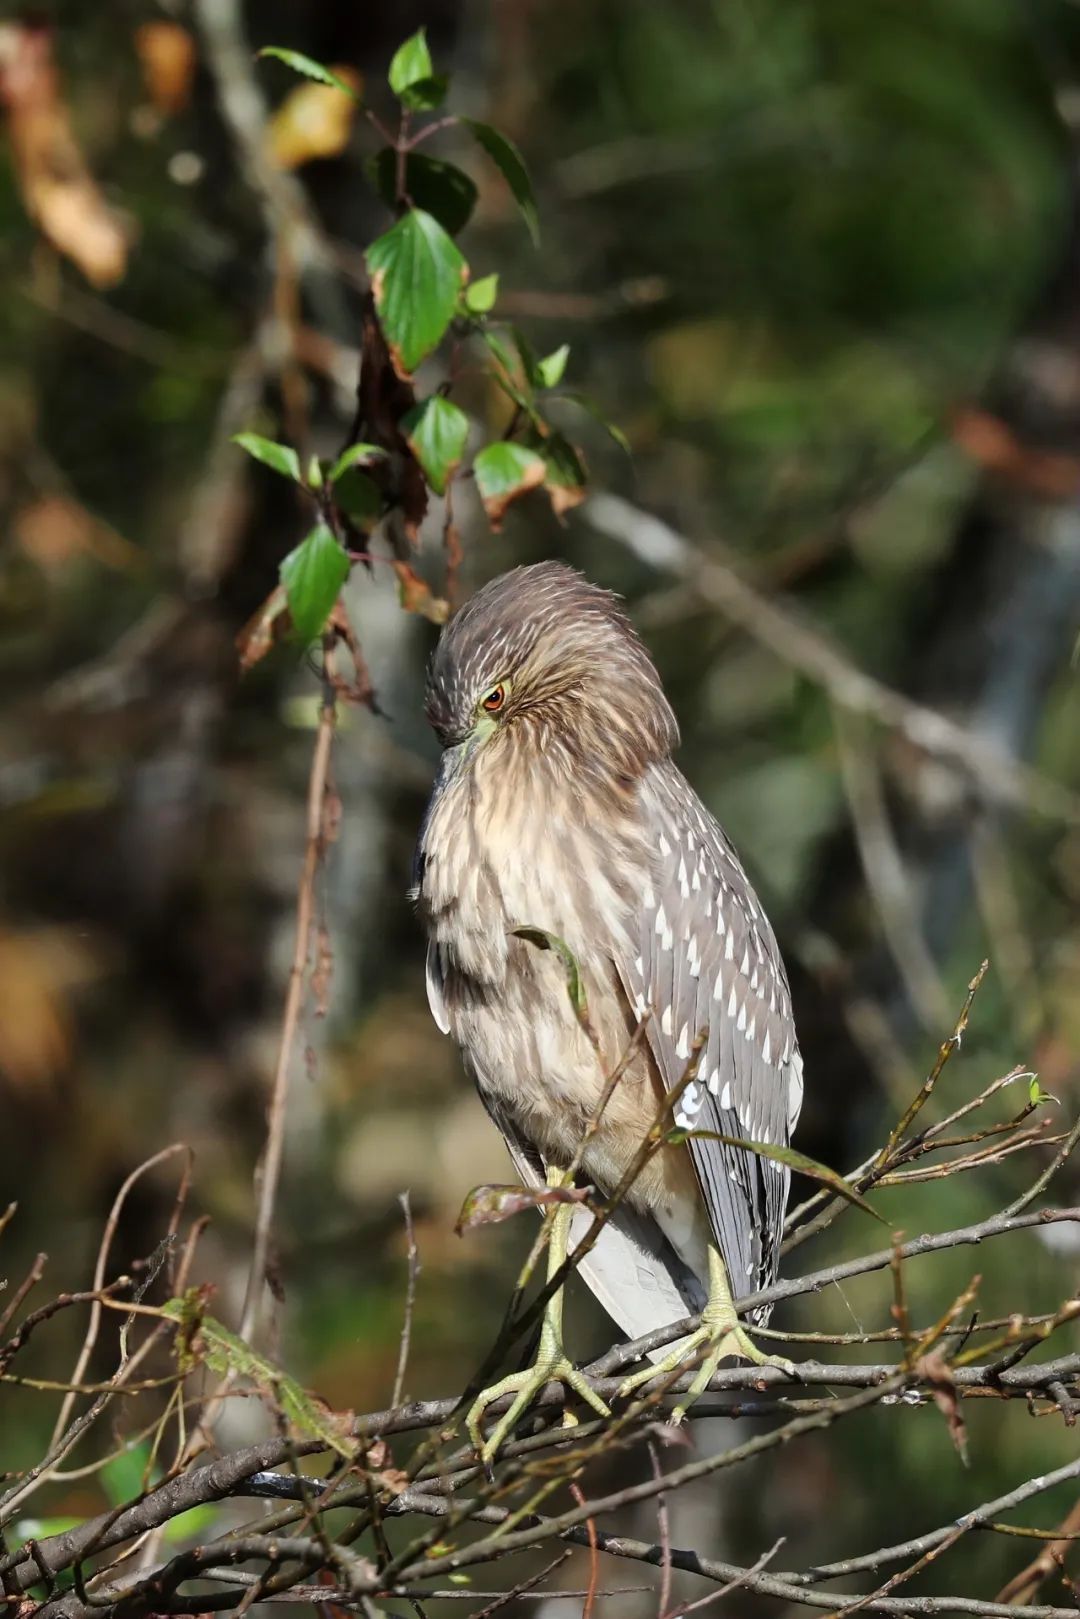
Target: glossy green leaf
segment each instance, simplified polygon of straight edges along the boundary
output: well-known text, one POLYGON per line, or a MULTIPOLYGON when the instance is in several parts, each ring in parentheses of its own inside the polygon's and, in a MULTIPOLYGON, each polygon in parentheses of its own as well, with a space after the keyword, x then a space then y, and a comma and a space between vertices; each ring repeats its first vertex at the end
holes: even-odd
POLYGON ((413 208, 367 249, 366 260, 372 283, 378 317, 396 370, 407 377, 441 340, 453 318, 461 288, 467 274, 467 263, 447 231, 430 213, 413 208))
POLYGON ((471 314, 486 314, 493 308, 497 299, 499 278, 497 274, 490 274, 471 283, 465 288, 464 305, 471 314))
POLYGON ((492 528, 499 530, 509 504, 545 481, 546 469, 543 459, 534 452, 514 443, 498 442, 485 447, 475 458, 474 469, 478 489, 492 528))
POLYGON ((297 482, 301 482, 301 470, 297 452, 291 447, 250 432, 244 432, 232 436, 232 441, 254 458, 266 465, 276 472, 297 482))
POLYGON ((427 42, 425 29, 421 28, 400 46, 390 64, 388 79, 391 88, 405 106, 413 110, 430 110, 440 104, 445 97, 448 82, 445 76, 435 73, 427 42))
POLYGON ((299 52, 277 47, 265 47, 258 52, 259 58, 276 58, 299 74, 313 80, 334 87, 357 101, 361 99, 358 92, 323 64, 299 52))
MULTIPOLYGON (((453 236, 465 226, 471 216, 478 197, 477 187, 470 177, 457 166, 420 152, 411 152, 406 155, 404 180, 405 190, 413 205, 429 213, 453 236)), ((370 164, 369 172, 381 198, 391 209, 397 205, 397 159, 393 148, 383 147, 370 164)))
POLYGON ((467 416, 457 405, 440 395, 435 395, 418 404, 402 418, 401 427, 432 489, 439 495, 444 493, 448 479, 462 458, 467 441, 469 425, 467 416))
POLYGON ((383 502, 382 493, 374 480, 356 467, 348 467, 336 480, 334 486, 334 499, 337 506, 359 527, 366 530, 382 516, 383 502))
POLYGON ((386 458, 387 452, 379 446, 368 443, 361 442, 350 445, 342 452, 334 463, 328 474, 329 480, 332 484, 336 484, 338 480, 348 469, 356 466, 369 464, 373 461, 386 458))
POLYGON ((523 217, 535 245, 539 245, 539 225, 535 197, 526 166, 519 150, 512 141, 488 124, 470 119, 462 119, 476 140, 499 169, 507 183, 523 217))
POLYGON ((293 625, 299 639, 307 645, 321 633, 349 571, 349 560, 327 524, 319 523, 308 535, 281 563, 280 575, 293 625))
POLYGON ((570 345, 564 344, 549 355, 537 362, 537 369, 540 385, 549 388, 556 387, 564 375, 570 352, 570 345))

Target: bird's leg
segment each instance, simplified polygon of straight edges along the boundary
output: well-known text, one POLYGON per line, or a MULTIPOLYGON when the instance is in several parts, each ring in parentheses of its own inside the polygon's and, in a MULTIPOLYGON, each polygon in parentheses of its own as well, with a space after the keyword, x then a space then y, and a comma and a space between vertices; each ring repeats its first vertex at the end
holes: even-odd
POLYGON ((627 1378, 617 1391, 623 1396, 645 1383, 676 1371, 695 1351, 704 1350, 699 1368, 690 1386, 672 1413, 672 1423, 681 1422, 689 1406, 704 1392, 721 1362, 728 1358, 739 1358, 761 1366, 777 1366, 793 1377, 798 1376, 793 1363, 782 1356, 766 1354, 758 1348, 742 1325, 736 1312, 724 1261, 718 1249, 710 1243, 708 1251, 709 1281, 709 1297, 701 1317, 701 1325, 665 1360, 627 1378))
MULTIPOLYGON (((466 1418, 466 1425, 474 1447, 485 1465, 490 1465, 499 1448, 522 1414, 549 1382, 560 1381, 567 1391, 575 1393, 602 1416, 610 1416, 610 1409, 565 1354, 562 1335, 563 1291, 561 1285, 545 1306, 537 1355, 533 1366, 522 1372, 511 1374, 482 1392, 473 1403, 466 1418), (480 1422, 487 1407, 510 1392, 516 1396, 484 1442, 480 1422)), ((549 1282, 566 1260, 573 1212, 573 1204, 557 1203, 545 1217, 549 1222, 547 1277, 549 1282)), ((561 1171, 549 1167, 547 1174, 548 1187, 561 1187, 566 1179, 561 1171)), ((564 1425, 571 1425, 575 1419, 566 1411, 563 1418, 564 1425)))

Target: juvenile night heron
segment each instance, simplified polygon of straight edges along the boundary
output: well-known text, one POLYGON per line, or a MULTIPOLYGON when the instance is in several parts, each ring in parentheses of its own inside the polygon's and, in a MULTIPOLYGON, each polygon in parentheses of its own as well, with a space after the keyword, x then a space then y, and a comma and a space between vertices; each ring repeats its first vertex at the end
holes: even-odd
MULTIPOLYGON (((486 586, 446 625, 429 669, 426 712, 445 750, 416 850, 416 896, 428 932, 427 985, 434 1020, 454 1038, 525 1183, 557 1182, 578 1153, 605 1084, 643 1016, 645 1033, 580 1157, 579 1176, 609 1196, 632 1164, 666 1094, 684 1078, 699 1036, 704 1035, 695 1077, 675 1103, 676 1126, 774 1145, 787 1144, 801 1108, 802 1072, 785 972, 773 933, 731 843, 671 759, 679 732, 656 669, 614 597, 563 564, 551 562, 511 570, 486 586), (560 952, 536 947, 543 933, 565 942, 578 965, 601 1058, 574 1013, 560 952)), ((644 1167, 579 1270, 619 1327, 633 1337, 701 1310, 702 1327, 662 1364, 672 1367, 696 1350, 702 1361, 684 1405, 704 1388, 721 1358, 767 1361, 740 1324, 732 1302, 775 1278, 789 1176, 781 1163, 703 1135, 663 1147, 644 1167)), ((559 1378, 597 1408, 606 1409, 563 1354, 560 1296, 548 1307, 536 1366, 485 1391, 469 1416, 475 1439, 483 1410, 497 1394, 518 1395, 483 1447, 488 1458, 544 1382, 559 1378)), ((550 1267, 565 1257, 570 1223, 589 1220, 563 1203, 551 1215, 550 1267)))

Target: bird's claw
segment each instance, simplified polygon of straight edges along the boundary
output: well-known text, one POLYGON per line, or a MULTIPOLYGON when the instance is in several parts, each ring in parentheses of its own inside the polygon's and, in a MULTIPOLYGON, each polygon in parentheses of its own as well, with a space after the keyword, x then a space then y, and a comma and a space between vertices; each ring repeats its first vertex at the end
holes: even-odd
POLYGON ((671 1413, 670 1421, 674 1425, 682 1423, 688 1409, 705 1390, 721 1363, 728 1359, 741 1359, 763 1367, 777 1367, 793 1378, 798 1376, 794 1363, 783 1357, 760 1351, 729 1306, 712 1311, 708 1306, 702 1316, 702 1326, 680 1345, 678 1353, 663 1362, 627 1377, 619 1387, 618 1397, 625 1397, 643 1384, 676 1371, 699 1350, 704 1350, 698 1370, 690 1386, 671 1413))
MULTIPOLYGON (((466 1417, 466 1426, 472 1443, 484 1467, 489 1469, 503 1442, 523 1413, 550 1382, 560 1382, 567 1392, 575 1394, 601 1416, 610 1416, 610 1409, 581 1373, 560 1350, 549 1353, 542 1353, 533 1366, 522 1372, 511 1374, 482 1392, 473 1403, 466 1417), (484 1413, 491 1404, 509 1393, 516 1396, 485 1440, 482 1433, 481 1424, 484 1413)), ((573 1425, 577 1420, 568 1412, 564 1412, 564 1425, 573 1425)))

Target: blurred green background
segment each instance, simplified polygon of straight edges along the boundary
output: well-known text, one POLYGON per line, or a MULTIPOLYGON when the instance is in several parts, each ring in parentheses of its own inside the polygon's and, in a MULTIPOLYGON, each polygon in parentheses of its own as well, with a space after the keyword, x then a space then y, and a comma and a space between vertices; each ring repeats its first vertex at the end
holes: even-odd
MULTIPOLYGON (((143 1157, 176 1139, 196 1149, 194 1208, 211 1216, 197 1271, 218 1284, 217 1314, 235 1320, 251 1245, 252 1186, 290 956, 316 681, 287 648, 240 679, 234 643, 302 532, 303 512, 227 441, 243 427, 284 434, 301 420, 310 451, 336 450, 351 418, 362 248, 388 221, 364 169, 376 145, 363 121, 340 125, 257 47, 282 44, 359 71, 377 107, 389 54, 420 23, 454 82, 452 105, 504 128, 525 152, 539 193, 543 244, 534 252, 499 179, 448 130, 439 149, 473 171, 482 196, 463 243, 476 273, 501 273, 499 314, 520 321, 541 353, 570 342, 569 376, 629 437, 630 458, 578 412, 594 487, 614 489, 819 627, 849 662, 1080 792, 1075 641, 1080 622, 1080 7, 1065 0, 667 0, 444 0, 359 6, 340 0, 54 3, 43 34, 18 17, 0 24, 0 88, 9 132, 0 170, 0 1203, 19 1202, 0 1260, 11 1279, 43 1248, 52 1290, 84 1283, 117 1185, 143 1157), (304 191, 326 251, 277 275, 251 150, 304 191)), ((564 527, 534 498, 494 537, 471 508, 461 512, 468 584, 521 560, 562 554, 628 597, 682 719, 682 765, 739 845, 788 959, 808 1076, 801 1148, 844 1169, 876 1144, 920 1079, 984 954, 992 967, 935 1108, 944 1111, 1017 1062, 1031 1063, 1070 1119, 1079 1101, 1080 837, 1075 817, 1014 805, 834 701, 786 657, 574 513, 564 527)), ((420 711, 432 626, 402 610, 387 570, 348 587, 382 713, 350 712, 334 756, 345 818, 319 889, 335 959, 328 1017, 305 1013, 277 1225, 281 1353, 295 1373, 341 1408, 378 1409, 392 1385, 404 1289, 401 1190, 411 1191, 423 1267, 407 1392, 439 1395, 459 1386, 492 1335, 528 1233, 521 1223, 457 1239, 452 1221, 471 1184, 508 1178, 504 1153, 426 1010, 421 939, 404 894, 434 754, 420 711)), ((677 1509, 675 1538, 750 1562, 781 1532, 785 1568, 914 1533, 1067 1454, 1075 1436, 988 1401, 971 1414, 972 1469, 965 1473, 935 1412, 886 1410, 807 1443, 795 1468, 765 1471, 734 1499, 714 1487, 677 1509)), ((918 1318, 931 1320, 978 1268, 986 1313, 1053 1307, 1077 1281, 1077 1251, 1017 1238, 911 1274, 918 1318)), ((917 1232, 992 1214, 1046 1161, 1041 1148, 977 1175, 880 1197, 890 1222, 917 1232)), ((783 1321, 804 1330, 888 1324, 888 1281, 878 1278, 804 1302, 783 1321)), ((0 1390, 1 1469, 36 1457, 56 1413, 51 1397, 0 1390)), ((117 1264, 152 1247, 168 1219, 174 1179, 140 1182, 117 1238, 117 1264)), ((959 1550, 933 1588, 993 1590, 1025 1557, 997 1538, 959 1550)), ((854 1211, 796 1266, 881 1243, 854 1211)), ((40 1375, 63 1375, 77 1342, 65 1317, 38 1351, 40 1375)), ((571 1327, 582 1354, 611 1332, 579 1288, 571 1327)), ((48 1511, 94 1510, 90 1479, 51 1492, 48 1511)), ((440 589, 444 564, 434 523, 417 566, 440 589)), ((464 378, 462 398, 481 418, 496 407, 480 377, 464 378)), ((1050 1527, 1070 1503, 1049 1495, 1031 1520, 1050 1527)))

